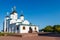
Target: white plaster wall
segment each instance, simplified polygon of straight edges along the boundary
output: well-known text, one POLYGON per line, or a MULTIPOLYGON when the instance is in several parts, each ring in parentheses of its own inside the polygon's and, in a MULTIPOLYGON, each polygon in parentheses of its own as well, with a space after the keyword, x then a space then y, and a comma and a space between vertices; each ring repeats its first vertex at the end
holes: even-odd
POLYGON ((6 19, 4 22, 4 33, 6 30, 6 19))
POLYGON ((30 24, 28 20, 24 20, 25 21, 21 23, 23 24, 30 24))
POLYGON ((10 24, 16 23, 16 20, 10 20, 10 24))
POLYGON ((36 27, 36 31, 38 32, 38 26, 29 26, 25 26, 25 30, 23 30, 23 25, 21 25, 20 28, 20 33, 28 33, 29 29, 29 27, 31 27, 33 31, 35 31, 35 27, 36 27))
POLYGON ((18 17, 17 13, 14 13, 14 19, 17 19, 18 17))
POLYGON ((20 33, 28 33, 29 29, 29 26, 25 26, 25 30, 23 30, 23 25, 21 25, 20 28, 20 33))
POLYGON ((37 25, 37 32, 39 32, 39 27, 37 25))
POLYGON ((8 31, 9 29, 9 33, 11 33, 11 27, 9 27, 8 31))
POLYGON ((35 27, 36 27, 36 31, 38 32, 38 26, 32 26, 31 27, 33 31, 35 31, 35 27))
POLYGON ((21 22, 23 21, 19 19, 18 18, 16 22, 21 22))
POLYGON ((24 16, 22 16, 21 15, 20 20, 24 20, 24 16))
POLYGON ((18 18, 18 14, 16 13, 12 14, 10 16, 11 19, 17 19, 18 18))
POLYGON ((12 15, 11 13, 10 18, 13 19, 14 17, 13 13, 12 15))
POLYGON ((4 32, 6 32, 6 27, 7 29, 7 33, 8 31, 9 23, 10 23, 8 19, 10 18, 8 16, 6 19, 5 17, 4 24, 4 32))

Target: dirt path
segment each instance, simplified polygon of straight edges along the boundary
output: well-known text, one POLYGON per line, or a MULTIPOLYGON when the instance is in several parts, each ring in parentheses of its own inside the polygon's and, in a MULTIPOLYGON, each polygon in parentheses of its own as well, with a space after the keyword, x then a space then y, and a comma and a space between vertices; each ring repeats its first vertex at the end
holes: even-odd
POLYGON ((42 36, 38 36, 32 37, 34 36, 30 37, 21 37, 9 36, 0 36, 0 40, 60 40, 60 37, 54 37, 42 36))

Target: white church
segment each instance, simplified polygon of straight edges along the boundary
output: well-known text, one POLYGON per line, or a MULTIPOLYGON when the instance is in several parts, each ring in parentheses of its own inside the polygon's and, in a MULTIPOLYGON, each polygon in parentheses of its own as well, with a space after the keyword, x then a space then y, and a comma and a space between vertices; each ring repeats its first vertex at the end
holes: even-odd
POLYGON ((13 11, 8 15, 5 17, 3 24, 3 31, 9 33, 29 33, 38 32, 38 26, 34 25, 30 22, 28 20, 24 19, 24 15, 22 13, 24 12, 21 12, 21 14, 19 18, 18 17, 18 13, 16 11, 16 7, 13 7, 13 11))

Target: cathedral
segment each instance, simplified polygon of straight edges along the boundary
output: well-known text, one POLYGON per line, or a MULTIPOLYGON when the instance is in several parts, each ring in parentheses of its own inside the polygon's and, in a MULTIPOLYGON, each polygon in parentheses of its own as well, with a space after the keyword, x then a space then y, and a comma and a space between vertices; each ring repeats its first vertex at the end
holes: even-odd
POLYGON ((16 11, 16 7, 13 7, 13 9, 11 13, 5 17, 3 24, 3 31, 9 33, 29 33, 38 32, 38 26, 34 25, 30 22, 28 20, 24 19, 24 15, 22 14, 23 12, 21 10, 21 14, 19 18, 18 17, 18 13, 16 11))

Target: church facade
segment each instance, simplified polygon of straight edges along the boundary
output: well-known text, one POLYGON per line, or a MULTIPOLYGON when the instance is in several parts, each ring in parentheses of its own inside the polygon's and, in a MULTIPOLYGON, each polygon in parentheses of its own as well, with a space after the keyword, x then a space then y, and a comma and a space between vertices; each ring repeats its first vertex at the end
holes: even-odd
MULTIPOLYGON (((8 15, 5 18, 3 23, 3 30, 4 32, 8 32, 8 33, 33 33, 33 32, 38 32, 38 26, 34 25, 27 20, 24 19, 24 15, 23 14, 20 15, 20 17, 18 18, 18 13, 16 12, 15 7, 13 8, 13 10, 8 17, 8 15)), ((21 13, 22 13, 22 12, 21 13)))

